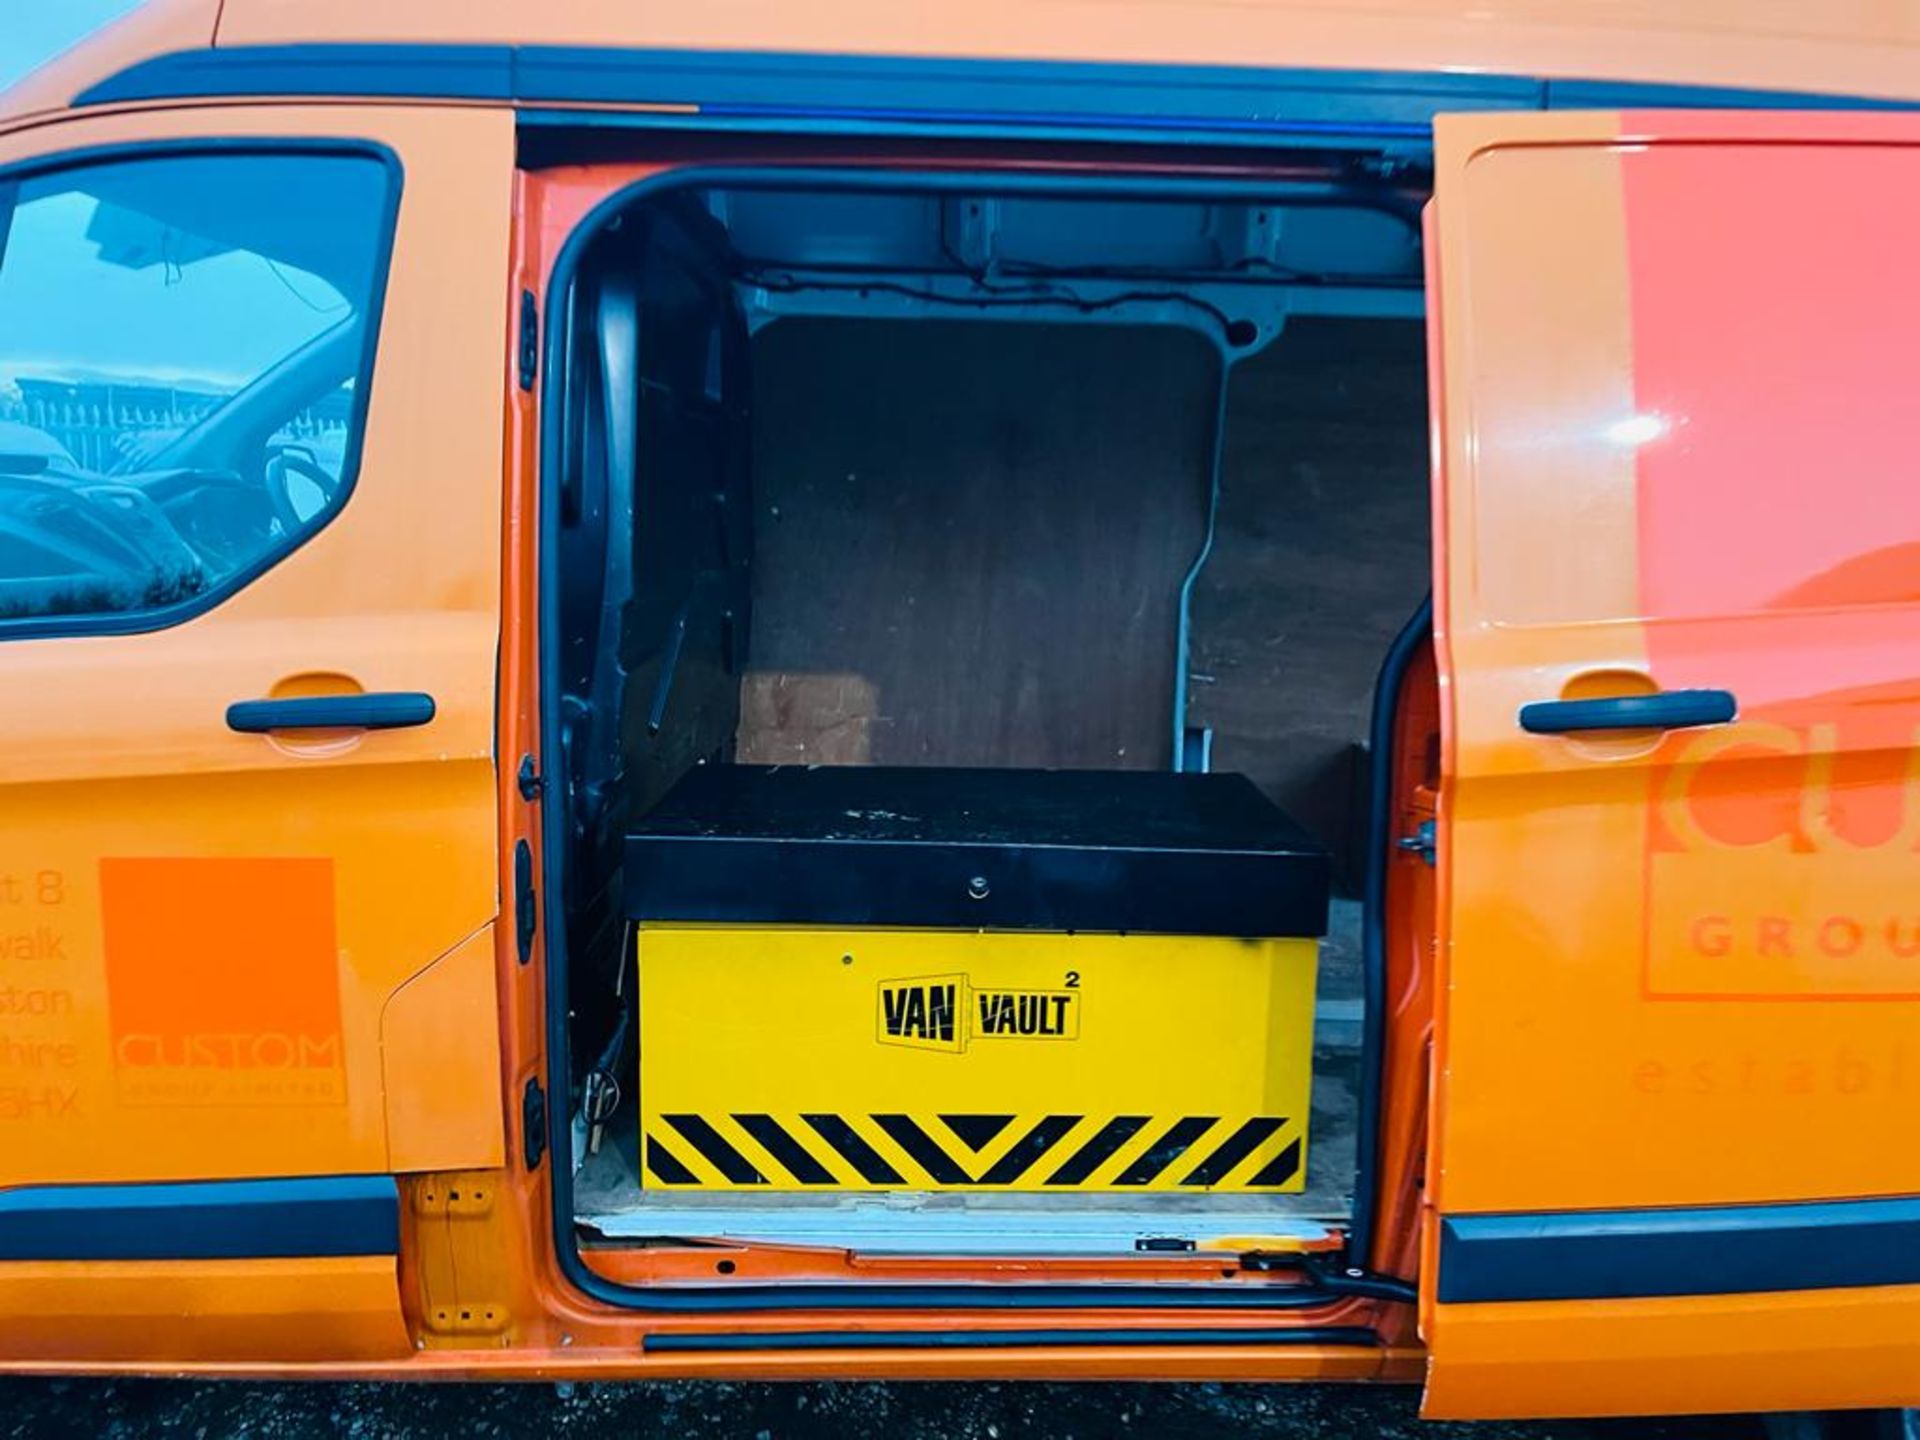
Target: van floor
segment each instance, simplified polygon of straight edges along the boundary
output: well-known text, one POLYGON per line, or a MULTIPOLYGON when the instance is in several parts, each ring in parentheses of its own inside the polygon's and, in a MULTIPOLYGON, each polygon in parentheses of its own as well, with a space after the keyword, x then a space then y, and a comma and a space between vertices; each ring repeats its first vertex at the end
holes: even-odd
POLYGON ((576 1129, 575 1213, 585 1241, 626 1242, 667 1238, 725 1239, 852 1248, 868 1253, 1013 1254, 1111 1254, 1132 1252, 1142 1240, 1233 1235, 1316 1236, 1351 1211, 1361 1060, 1360 904, 1336 900, 1321 953, 1306 1188, 1296 1195, 1265 1195, 917 1193, 726 1192, 707 1195, 643 1190, 638 1170, 637 1107, 629 1095, 607 1129, 598 1152, 588 1155, 584 1133, 576 1129))

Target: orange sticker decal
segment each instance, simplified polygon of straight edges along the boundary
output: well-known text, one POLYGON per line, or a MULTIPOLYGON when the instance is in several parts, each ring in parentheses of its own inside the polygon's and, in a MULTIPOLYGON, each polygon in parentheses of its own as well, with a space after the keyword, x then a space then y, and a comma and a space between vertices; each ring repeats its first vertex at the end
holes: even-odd
POLYGON ((1649 999, 1920 999, 1920 908, 1911 897, 1920 845, 1920 737, 1856 721, 1857 744, 1844 749, 1832 723, 1799 726, 1753 721, 1676 738, 1674 757, 1660 768, 1659 797, 1649 830, 1644 985, 1649 999))
POLYGON ((103 939, 116 1089, 121 1103, 164 1105, 338 1105, 346 1098, 332 859, 326 858, 107 858, 100 862, 103 939))

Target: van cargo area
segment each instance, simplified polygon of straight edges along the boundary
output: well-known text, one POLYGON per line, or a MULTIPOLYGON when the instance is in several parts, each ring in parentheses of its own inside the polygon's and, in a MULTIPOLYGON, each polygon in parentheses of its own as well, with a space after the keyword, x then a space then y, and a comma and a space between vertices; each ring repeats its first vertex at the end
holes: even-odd
POLYGON ((556 607, 568 824, 563 835, 574 1218, 588 1247, 713 1240, 823 1246, 879 1255, 1105 1256, 1330 1244, 1352 1213, 1366 1067, 1361 901, 1370 841, 1368 735, 1380 665, 1427 591, 1430 572, 1419 194, 1383 174, 1307 169, 1282 180, 1164 186, 1082 177, 727 172, 643 189, 594 232, 554 313, 563 326, 556 607))

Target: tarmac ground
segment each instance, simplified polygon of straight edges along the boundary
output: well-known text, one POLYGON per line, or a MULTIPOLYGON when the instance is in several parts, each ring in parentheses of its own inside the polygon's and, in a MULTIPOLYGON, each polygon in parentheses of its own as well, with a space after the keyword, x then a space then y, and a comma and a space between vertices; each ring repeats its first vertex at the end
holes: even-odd
POLYGON ((1417 1391, 1411 1387, 987 1383, 641 1384, 399 1385, 22 1379, 0 1381, 0 1437, 166 1437, 170 1440, 292 1440, 323 1436, 354 1440, 427 1437, 628 1437, 637 1440, 825 1440, 846 1435, 881 1440, 1098 1440, 1134 1436, 1163 1440, 1606 1440, 1760 1440, 1760 1426, 1743 1418, 1457 1424, 1420 1422, 1417 1391))

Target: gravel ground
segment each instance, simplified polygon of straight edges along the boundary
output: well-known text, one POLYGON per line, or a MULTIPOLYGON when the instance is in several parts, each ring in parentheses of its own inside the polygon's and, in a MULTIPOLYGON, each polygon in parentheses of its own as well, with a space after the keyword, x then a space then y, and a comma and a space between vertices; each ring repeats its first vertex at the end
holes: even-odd
POLYGON ((184 1440, 416 1437, 573 1436, 737 1440, 819 1440, 848 1435, 870 1440, 1089 1440, 1133 1435, 1158 1440, 1402 1440, 1757 1440, 1758 1427, 1739 1420, 1424 1424, 1416 1419, 1417 1391, 1405 1387, 1315 1386, 947 1384, 762 1384, 664 1383, 649 1385, 313 1385, 138 1381, 0 1381, 0 1436, 180 1437, 184 1440))

